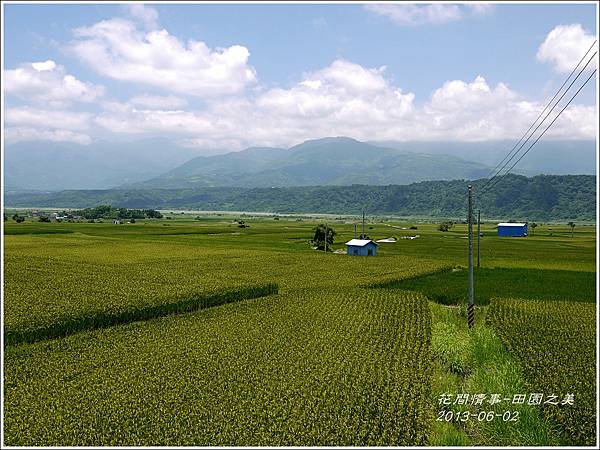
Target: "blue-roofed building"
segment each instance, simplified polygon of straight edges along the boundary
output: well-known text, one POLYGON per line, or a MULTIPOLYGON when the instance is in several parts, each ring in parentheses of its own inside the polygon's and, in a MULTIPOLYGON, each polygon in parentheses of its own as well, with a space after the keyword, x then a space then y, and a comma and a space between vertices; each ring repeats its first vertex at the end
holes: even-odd
POLYGON ((528 223, 499 223, 497 227, 498 231, 498 237, 526 237, 528 234, 528 223))
POLYGON ((378 244, 371 240, 365 239, 353 239, 347 242, 346 241, 347 250, 347 254, 354 256, 376 256, 377 252, 378 244))

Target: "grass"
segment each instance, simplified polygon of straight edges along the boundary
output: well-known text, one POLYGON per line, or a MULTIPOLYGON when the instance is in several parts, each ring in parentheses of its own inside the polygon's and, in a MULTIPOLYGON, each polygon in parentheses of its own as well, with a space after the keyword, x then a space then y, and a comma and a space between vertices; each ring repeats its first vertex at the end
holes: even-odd
MULTIPOLYGON (((518 268, 474 268, 474 291, 475 303, 479 305, 486 305, 490 303, 490 299, 497 296, 500 291, 503 296, 547 300, 589 302, 596 302, 595 273, 577 271, 518 268)), ((429 298, 441 304, 450 305, 458 304, 467 302, 467 283, 468 271, 464 268, 456 268, 451 270, 448 269, 431 274, 421 275, 416 277, 383 283, 379 287, 410 290, 422 292, 429 298)))
POLYGON ((433 446, 540 446, 561 445, 560 437, 551 423, 543 417, 538 407, 525 405, 514 405, 505 403, 490 405, 485 399, 482 405, 439 405, 439 399, 442 394, 452 394, 455 399, 457 394, 465 393, 471 396, 480 393, 490 394, 495 393, 502 394, 503 398, 527 392, 525 377, 516 360, 507 350, 491 328, 485 324, 485 309, 478 309, 476 316, 476 327, 470 331, 466 326, 464 316, 459 308, 450 308, 431 302, 432 320, 432 352, 436 361, 433 380, 432 401, 435 405, 437 414, 441 411, 451 411, 455 414, 467 411, 471 413, 490 412, 502 414, 508 411, 519 413, 517 422, 505 422, 499 416, 490 421, 482 420, 472 417, 465 421, 436 421, 428 443, 433 446))

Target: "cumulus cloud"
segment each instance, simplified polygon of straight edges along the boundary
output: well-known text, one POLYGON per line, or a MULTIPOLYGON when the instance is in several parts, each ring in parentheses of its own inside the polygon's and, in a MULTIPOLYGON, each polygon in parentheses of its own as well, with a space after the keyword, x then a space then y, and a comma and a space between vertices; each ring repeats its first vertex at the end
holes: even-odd
MULTIPOLYGON (((537 53, 537 59, 541 62, 547 62, 552 64, 555 71, 565 73, 573 70, 584 55, 592 45, 595 40, 594 35, 588 32, 579 24, 572 24, 570 25, 560 25, 551 30, 544 41, 540 46, 537 53)), ((596 67, 597 55, 593 62, 588 65, 588 69, 596 67)), ((588 55, 588 58, 593 53, 593 49, 588 55)))
POLYGON ((144 25, 146 29, 154 29, 158 28, 158 12, 153 7, 148 7, 143 4, 134 3, 127 5, 130 15, 135 19, 140 21, 144 25))
POLYGON ((69 46, 70 51, 86 64, 102 75, 119 80, 159 87, 167 91, 195 96, 210 96, 239 93, 246 87, 256 82, 256 72, 248 63, 250 53, 246 47, 236 45, 226 48, 211 49, 204 42, 192 40, 184 43, 164 29, 151 30, 147 32, 141 31, 130 21, 116 18, 99 22, 89 27, 82 27, 74 30, 76 38, 69 46))
POLYGON ((488 14, 493 10, 493 5, 484 3, 478 4, 471 4, 463 6, 454 4, 447 4, 437 3, 421 5, 417 4, 394 4, 383 3, 379 4, 369 4, 365 5, 366 10, 378 15, 386 17, 394 23, 398 25, 407 26, 413 26, 429 24, 437 25, 459 20, 469 16, 480 16, 488 14))
POLYGON ((204 113, 179 110, 136 109, 133 105, 121 104, 117 107, 113 104, 111 109, 96 116, 95 123, 115 133, 135 133, 139 134, 148 133, 160 133, 173 135, 184 135, 196 133, 215 133, 214 122, 210 116, 204 113))
POLYGON ((25 107, 19 107, 5 108, 5 123, 8 125, 13 125, 29 127, 34 127, 40 129, 63 129, 75 131, 89 130, 92 116, 92 113, 84 112, 78 112, 63 110, 45 110, 40 108, 27 106, 25 107))
POLYGON ((104 87, 81 81, 66 72, 65 68, 51 60, 22 64, 17 68, 4 71, 5 94, 13 95, 22 99, 40 103, 45 103, 51 106, 62 106, 66 103, 74 101, 83 102, 93 102, 104 94, 104 87))
POLYGON ((171 96, 161 96, 146 94, 137 96, 130 99, 130 103, 136 106, 149 109, 180 109, 187 105, 187 101, 182 98, 170 95, 171 96))
MULTIPOLYGON (((154 87, 125 101, 103 95, 103 88, 78 80, 53 60, 29 63, 5 72, 5 88, 10 102, 5 112, 7 140, 45 139, 89 143, 97 133, 164 135, 192 147, 239 149, 250 146, 289 146, 309 139, 327 136, 347 136, 362 140, 465 140, 518 139, 543 108, 544 104, 527 100, 504 83, 490 84, 480 75, 469 81, 449 79, 433 92, 429 98, 417 103, 414 94, 395 85, 386 74, 386 67, 368 67, 340 58, 320 69, 303 74, 300 80, 285 87, 245 89, 257 81, 255 71, 248 63, 249 51, 243 46, 210 49, 201 41, 182 42, 158 26, 158 15, 154 9, 132 4, 129 12, 136 20, 112 19, 75 30, 76 39, 70 43, 69 50, 102 75, 118 80, 154 87), (73 112, 75 102, 96 102, 96 112, 73 112), (12 96, 28 101, 28 106, 12 107, 12 96), (202 97, 201 103, 192 97, 202 97)), ((400 24, 442 23, 491 12, 489 5, 382 5, 366 6, 400 24)), ((591 44, 589 36, 579 25, 555 27, 540 47, 538 58, 562 68, 565 59, 576 58, 574 65, 591 44), (575 54, 587 42, 581 53, 575 54)), ((594 106, 572 105, 555 124, 548 136, 564 138, 595 138, 597 111, 594 106)))
MULTIPOLYGON (((528 101, 503 83, 491 85, 480 75, 471 81, 453 80, 445 82, 420 106, 415 103, 415 96, 393 85, 385 76, 385 68, 367 68, 346 60, 337 60, 323 69, 304 74, 302 79, 287 88, 274 88, 258 92, 254 96, 234 97, 209 101, 204 110, 192 111, 180 109, 143 109, 133 103, 105 102, 103 113, 95 119, 97 124, 115 133, 159 133, 171 135, 185 145, 206 148, 227 148, 233 150, 255 145, 274 146, 288 146, 316 137, 341 135, 363 140, 439 140, 472 141, 499 139, 518 139, 543 109, 542 103, 528 101)), ((548 136, 566 138, 594 138, 596 128, 594 107, 571 106, 557 122, 548 136)))

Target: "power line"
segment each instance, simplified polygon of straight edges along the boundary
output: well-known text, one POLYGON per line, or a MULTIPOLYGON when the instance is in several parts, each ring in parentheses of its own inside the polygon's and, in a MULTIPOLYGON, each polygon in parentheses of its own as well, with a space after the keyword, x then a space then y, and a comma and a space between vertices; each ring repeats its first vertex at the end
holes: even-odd
MULTIPOLYGON (((485 192, 486 188, 514 158, 527 143, 552 112, 560 102, 587 67, 592 60, 596 56, 597 52, 595 52, 580 71, 550 110, 542 120, 514 153, 490 179, 485 183, 481 189, 481 193, 485 192)), ((520 143, 523 138, 535 124, 543 113, 556 97, 571 76, 579 66, 582 60, 577 65, 571 74, 563 84, 552 99, 536 119, 525 134, 519 141, 520 143)), ((507 156, 503 160, 503 161, 512 153, 512 149, 507 156)), ((583 57, 587 56, 588 51, 583 57)), ((515 147, 519 144, 517 143, 515 147)))
POLYGON ((490 186, 490 189, 500 182, 503 178, 507 176, 510 172, 523 157, 527 154, 546 132, 555 122, 558 118, 566 109, 583 88, 596 73, 598 69, 594 69, 594 70, 588 78, 575 93, 567 103, 547 127, 543 131, 531 145, 508 170, 508 171, 495 181, 493 185, 490 186))
POLYGON ((575 72, 587 55, 596 44, 596 40, 595 40, 566 79, 555 94, 528 129, 519 140, 513 147, 505 157, 489 172, 491 176, 499 166, 500 166, 519 144, 539 119, 554 100, 559 93, 575 72))

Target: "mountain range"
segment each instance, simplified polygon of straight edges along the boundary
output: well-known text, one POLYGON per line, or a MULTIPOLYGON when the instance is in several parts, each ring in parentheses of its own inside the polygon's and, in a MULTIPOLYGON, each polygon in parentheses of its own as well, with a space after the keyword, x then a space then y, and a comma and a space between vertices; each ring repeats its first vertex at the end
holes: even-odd
POLYGON ((169 188, 237 186, 242 187, 270 187, 368 184, 372 185, 407 184, 418 181, 438 179, 442 180, 483 177, 489 173, 490 167, 447 155, 432 155, 378 146, 343 137, 310 140, 289 149, 275 148, 250 148, 239 152, 207 157, 198 157, 156 178, 129 186, 136 188, 169 188))
MULTIPOLYGON (((51 142, 23 142, 6 146, 4 162, 5 190, 12 191, 34 190, 57 191, 68 189, 171 189, 209 187, 270 187, 366 184, 370 185, 405 184, 429 180, 473 179, 486 177, 514 144, 508 141, 495 141, 474 143, 436 142, 362 142, 344 137, 310 140, 289 148, 253 147, 241 151, 199 156, 201 151, 178 146, 170 140, 155 138, 132 142, 111 143, 102 141, 86 145, 51 142)), ((517 172, 524 175, 549 174, 595 174, 596 145, 594 141, 541 141, 519 164, 517 172)))

